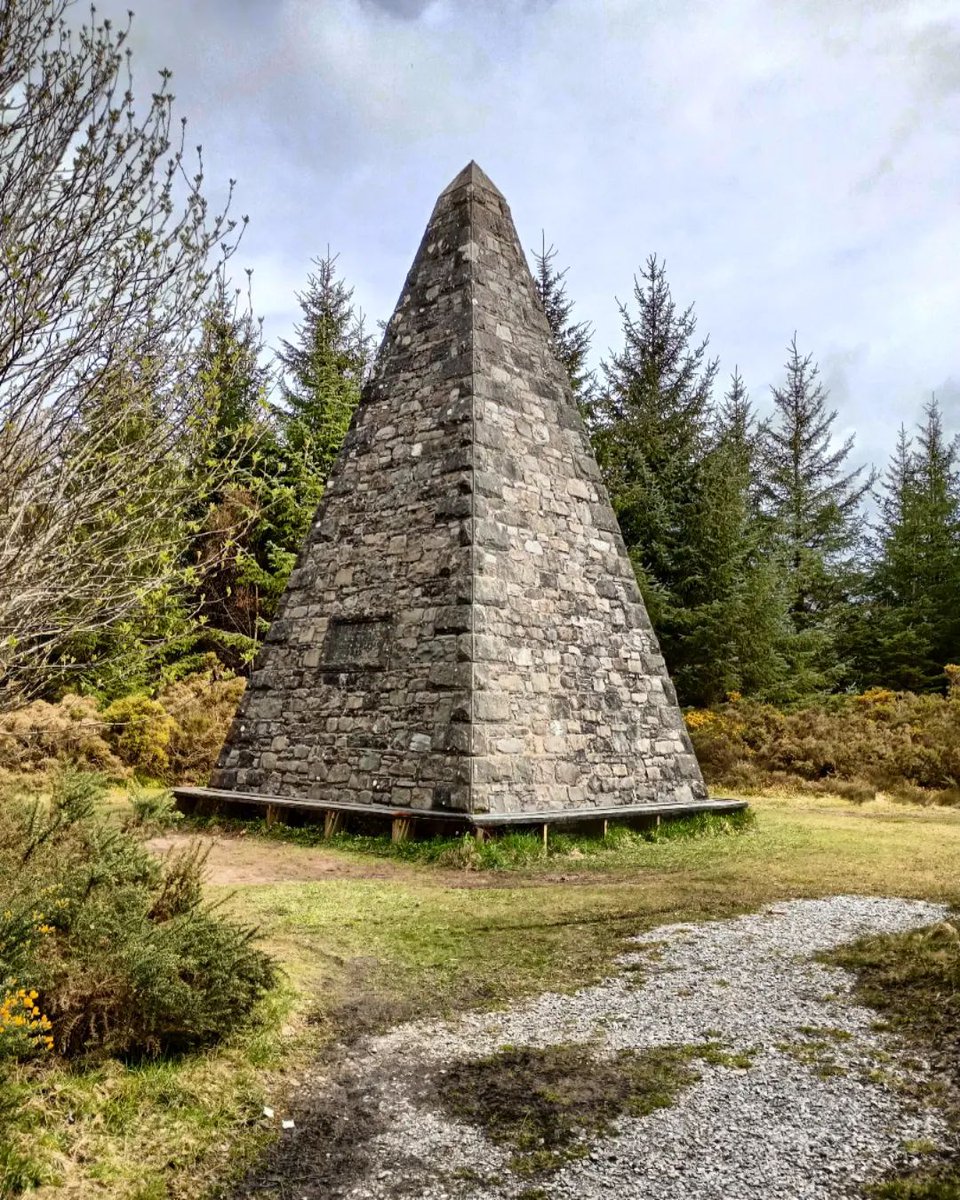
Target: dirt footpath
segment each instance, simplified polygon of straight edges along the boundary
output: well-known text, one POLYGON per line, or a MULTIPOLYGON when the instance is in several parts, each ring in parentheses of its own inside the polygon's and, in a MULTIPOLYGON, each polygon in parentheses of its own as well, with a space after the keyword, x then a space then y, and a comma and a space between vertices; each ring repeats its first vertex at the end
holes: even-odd
POLYGON ((359 858, 318 847, 307 847, 245 835, 189 834, 174 833, 152 838, 145 844, 156 855, 174 854, 199 841, 208 854, 206 862, 206 881, 212 885, 237 886, 297 882, 309 882, 347 878, 370 879, 391 879, 404 873, 404 866, 388 861, 372 861, 368 858, 359 858))
POLYGON ((146 841, 147 848, 157 855, 175 854, 199 842, 207 852, 205 879, 209 885, 234 887, 347 879, 402 880, 416 874, 418 882, 439 888, 463 888, 539 887, 560 883, 573 885, 596 883, 596 874, 571 870, 544 873, 528 877, 513 872, 475 871, 463 868, 441 868, 347 853, 322 847, 309 847, 242 834, 201 834, 169 833, 146 841))

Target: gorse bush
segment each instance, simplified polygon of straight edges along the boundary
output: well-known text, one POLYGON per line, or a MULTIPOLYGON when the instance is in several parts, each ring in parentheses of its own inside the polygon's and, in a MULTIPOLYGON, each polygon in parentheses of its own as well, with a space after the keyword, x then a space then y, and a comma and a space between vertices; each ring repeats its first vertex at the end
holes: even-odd
POLYGON ((127 790, 132 815, 127 822, 127 828, 138 830, 141 834, 155 833, 171 828, 183 819, 183 814, 176 809, 174 798, 171 792, 150 789, 134 784, 127 790))
POLYGON ((125 769, 106 738, 106 727, 96 702, 92 697, 68 695, 56 705, 40 700, 11 712, 0 714, 0 772, 17 773, 43 772, 61 762, 67 762, 93 770, 102 770, 118 777, 123 775, 125 769))
POLYGON ((785 712, 765 704, 738 700, 716 709, 687 711, 686 722, 701 764, 710 784, 731 787, 760 787, 776 783, 837 791, 856 799, 869 799, 879 790, 907 799, 951 803, 960 801, 960 692, 956 668, 948 668, 949 690, 946 695, 918 694, 875 688, 857 696, 836 698, 828 704, 785 712))
MULTIPOLYGON (((686 721, 707 781, 718 789, 757 789, 778 786, 837 792, 859 801, 872 798, 878 790, 919 802, 960 803, 960 667, 947 666, 947 695, 898 692, 876 687, 858 696, 841 696, 786 710, 731 694, 729 702, 716 708, 687 710, 686 721)), ((242 678, 205 671, 168 684, 156 697, 136 694, 117 700, 101 710, 93 698, 68 695, 55 705, 40 701, 0 717, 0 778, 47 775, 65 766, 100 772, 114 781, 137 777, 169 783, 205 783, 230 726, 245 685, 242 678)), ((166 818, 142 813, 142 824, 159 829, 166 818)))
POLYGON ((171 782, 205 782, 228 731, 245 687, 245 679, 231 675, 220 677, 208 671, 171 683, 159 695, 160 702, 174 723, 168 748, 169 770, 168 776, 171 782))
POLYGON ((164 778, 169 768, 169 748, 175 724, 160 702, 144 695, 133 694, 114 701, 104 710, 102 717, 108 728, 106 734, 116 755, 123 764, 153 778, 164 778))
POLYGON ((172 783, 205 782, 224 739, 245 686, 244 679, 206 671, 169 684, 154 698, 140 693, 117 699, 102 710, 94 698, 68 695, 55 705, 41 700, 9 713, 0 714, 0 776, 44 775, 64 767, 102 772, 113 780, 126 780, 134 776, 172 783))
POLYGON ((256 931, 224 917, 202 899, 203 857, 195 848, 164 862, 153 857, 130 833, 107 821, 99 811, 105 783, 96 776, 69 774, 58 780, 49 804, 8 794, 0 805, 0 892, 5 898, 0 920, 0 1015, 32 1019, 33 1026, 15 1025, 15 1038, 0 1045, 16 1057, 43 1050, 69 1056, 96 1054, 140 1055, 185 1050, 217 1041, 250 1018, 255 1004, 276 980, 273 962, 255 945, 256 931))

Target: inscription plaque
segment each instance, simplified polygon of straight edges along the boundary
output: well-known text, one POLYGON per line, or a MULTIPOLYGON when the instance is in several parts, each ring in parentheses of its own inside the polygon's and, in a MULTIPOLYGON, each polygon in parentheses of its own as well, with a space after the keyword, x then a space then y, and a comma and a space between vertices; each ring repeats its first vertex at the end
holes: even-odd
POLYGON ((387 642, 392 620, 387 616, 379 615, 359 618, 334 618, 329 625, 323 645, 322 663, 325 668, 344 669, 372 669, 384 665, 387 642))

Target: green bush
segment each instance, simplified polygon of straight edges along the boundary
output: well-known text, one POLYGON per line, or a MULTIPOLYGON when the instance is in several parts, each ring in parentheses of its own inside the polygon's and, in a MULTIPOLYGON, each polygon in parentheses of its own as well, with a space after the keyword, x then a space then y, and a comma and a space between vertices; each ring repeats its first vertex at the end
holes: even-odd
MULTIPOLYGON (((255 1003, 275 983, 274 963, 255 945, 256 931, 226 918, 202 900, 202 856, 194 849, 167 861, 156 860, 130 833, 105 820, 100 811, 104 780, 74 773, 58 780, 49 804, 8 795, 0 807, 0 891, 6 899, 0 918, 0 998, 14 997, 23 988, 32 997, 37 1025, 30 1047, 49 1048, 62 1055, 101 1054, 139 1055, 186 1050, 216 1041, 250 1018, 255 1003)), ((11 1049, 22 1057, 24 1045, 11 1049)))
POLYGON ((107 726, 105 735, 120 760, 140 774, 153 778, 165 778, 170 765, 168 751, 176 724, 160 702, 144 695, 134 694, 112 702, 103 712, 103 719, 107 726))

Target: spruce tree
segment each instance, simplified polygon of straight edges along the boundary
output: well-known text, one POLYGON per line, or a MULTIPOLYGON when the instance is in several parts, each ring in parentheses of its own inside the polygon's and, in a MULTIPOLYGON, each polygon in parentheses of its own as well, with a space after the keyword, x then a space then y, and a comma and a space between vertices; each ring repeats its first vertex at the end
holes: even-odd
POLYGON ((781 699, 788 670, 784 649, 788 636, 785 589, 778 560, 767 553, 765 531, 756 493, 756 426, 741 376, 735 371, 729 390, 717 411, 712 442, 702 460, 687 512, 686 526, 691 572, 678 591, 682 603, 672 616, 675 630, 672 666, 677 687, 687 702, 703 705, 716 704, 733 692, 781 699))
POLYGON ((306 529, 323 490, 323 486, 348 429, 372 353, 372 336, 365 330, 363 314, 353 305, 353 290, 337 274, 337 257, 328 251, 325 257, 316 260, 305 290, 297 295, 303 318, 295 328, 295 342, 282 341, 278 357, 282 372, 281 391, 284 406, 279 414, 284 440, 299 478, 297 486, 303 509, 302 531, 306 529))
POLYGON ((680 311, 673 300, 663 264, 653 254, 634 280, 635 315, 625 303, 620 305, 624 343, 622 350, 602 365, 604 382, 595 405, 594 448, 654 625, 664 629, 663 616, 678 603, 677 589, 688 574, 687 516, 691 496, 695 493, 700 464, 710 439, 710 396, 718 365, 707 357, 708 339, 695 343, 696 321, 692 306, 680 311))
POLYGON ((756 454, 758 434, 754 411, 739 369, 735 366, 728 389, 718 407, 714 420, 717 439, 738 455, 750 463, 752 474, 756 474, 756 454))
POLYGON ((837 413, 827 407, 827 395, 812 357, 800 355, 795 336, 790 345, 784 385, 772 388, 776 414, 761 430, 762 500, 769 527, 771 549, 784 562, 790 599, 789 610, 796 638, 794 645, 794 668, 798 675, 798 686, 817 690, 831 687, 840 677, 840 665, 836 661, 835 635, 855 569, 860 535, 861 506, 875 479, 861 467, 847 472, 844 467, 855 443, 852 437, 835 446, 831 436, 837 413))
POLYGON ((253 316, 248 297, 244 306, 222 276, 204 314, 195 382, 214 429, 209 452, 217 467, 217 486, 197 491, 198 533, 192 546, 197 604, 194 637, 187 639, 193 654, 211 648, 233 668, 248 662, 267 626, 291 565, 284 529, 289 490, 283 486, 286 467, 267 399, 272 380, 264 361, 261 325, 253 316))
POLYGON ((943 668, 960 657, 960 483, 957 442, 945 438, 939 404, 933 399, 925 408, 915 448, 902 427, 896 449, 885 475, 874 541, 875 563, 871 579, 870 626, 859 644, 862 667, 867 682, 904 689, 925 691, 943 687, 943 668))
POLYGON ((673 300, 663 264, 651 255, 634 282, 635 312, 621 304, 624 346, 602 366, 604 381, 594 406, 594 446, 646 604, 669 667, 675 674, 682 700, 688 702, 732 688, 726 675, 719 684, 709 684, 700 676, 708 652, 694 634, 696 609, 703 615, 714 599, 718 580, 713 564, 707 564, 701 543, 725 538, 703 522, 715 514, 706 499, 704 465, 713 443, 711 392, 718 364, 707 357, 707 341, 695 342, 696 324, 692 306, 680 311, 673 300))
POLYGON ((552 245, 548 247, 542 234, 541 252, 533 251, 535 263, 534 282, 555 340, 557 354, 567 373, 581 414, 589 420, 590 400, 594 378, 587 364, 593 330, 589 321, 573 322, 572 317, 574 302, 567 297, 565 277, 566 271, 558 271, 553 264, 557 253, 552 245))

